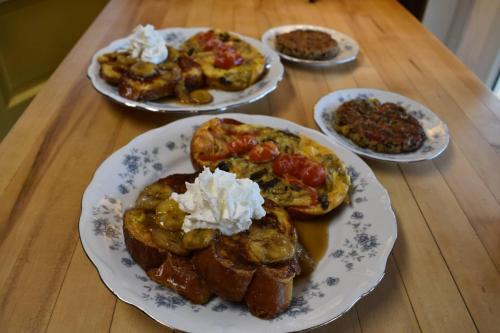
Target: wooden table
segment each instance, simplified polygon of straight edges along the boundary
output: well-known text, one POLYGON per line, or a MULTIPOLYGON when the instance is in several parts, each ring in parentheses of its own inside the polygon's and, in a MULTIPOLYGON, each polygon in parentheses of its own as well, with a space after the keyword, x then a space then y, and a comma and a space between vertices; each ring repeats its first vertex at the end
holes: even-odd
POLYGON ((398 220, 399 237, 387 264, 387 274, 378 288, 342 317, 316 332, 500 332, 500 103, 476 77, 415 19, 394 0, 322 0, 312 4, 304 0, 274 1, 185 0, 167 1, 112 0, 66 58, 0 146, 0 332, 46 331, 51 332, 140 332, 169 331, 135 308, 120 301, 105 287, 81 246, 78 235, 78 224, 82 194, 99 164, 114 151, 139 134, 172 121, 180 117, 131 110, 108 101, 94 90, 86 77, 86 69, 94 52, 114 39, 127 35, 138 23, 151 23, 158 27, 212 26, 235 31, 257 38, 270 27, 289 23, 309 23, 333 28, 352 36, 360 43, 361 52, 357 63, 326 70, 317 71, 287 65, 285 78, 276 91, 261 101, 236 111, 274 115, 314 128, 313 106, 320 96, 336 89, 358 87, 380 88, 403 94, 428 106, 448 124, 452 141, 443 155, 433 161, 400 165, 367 161, 390 194, 398 220))

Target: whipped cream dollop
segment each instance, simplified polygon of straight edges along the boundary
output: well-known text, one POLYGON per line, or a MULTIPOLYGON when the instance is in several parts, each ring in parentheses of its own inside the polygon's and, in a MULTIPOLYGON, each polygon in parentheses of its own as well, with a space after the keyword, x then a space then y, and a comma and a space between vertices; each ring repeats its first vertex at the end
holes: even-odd
POLYGON ((170 198, 174 200, 179 204, 180 209, 187 213, 183 223, 182 229, 185 233, 198 228, 219 229, 223 235, 232 235, 249 229, 252 223, 252 219, 259 219, 265 216, 265 211, 262 206, 264 201, 257 183, 249 179, 237 179, 235 174, 216 169, 213 173, 207 168, 204 169, 195 180, 194 183, 186 183, 187 191, 183 194, 173 193, 170 198))
POLYGON ((132 36, 129 41, 129 47, 128 49, 132 57, 138 58, 143 61, 157 64, 162 62, 168 58, 168 50, 162 37, 154 28, 153 26, 149 24, 145 26, 140 25, 135 28, 132 36))

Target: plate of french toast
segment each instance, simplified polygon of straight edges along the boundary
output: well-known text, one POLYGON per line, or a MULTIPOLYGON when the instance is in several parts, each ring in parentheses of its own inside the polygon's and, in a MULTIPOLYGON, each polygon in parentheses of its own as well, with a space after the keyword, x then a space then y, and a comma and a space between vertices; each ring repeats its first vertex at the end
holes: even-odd
POLYGON ((267 46, 255 39, 232 32, 209 28, 170 28, 157 30, 151 25, 138 25, 128 37, 116 40, 94 54, 87 72, 88 77, 96 90, 117 103, 130 107, 156 112, 186 112, 219 111, 253 102, 263 97, 275 89, 282 78, 284 70, 278 55, 267 46))
POLYGON ((83 247, 109 289, 122 300, 139 308, 155 320, 172 328, 192 332, 280 332, 301 331, 329 323, 349 310, 357 301, 375 288, 384 275, 387 260, 397 236, 396 220, 388 194, 367 165, 358 157, 323 134, 279 118, 235 113, 217 117, 207 115, 185 118, 142 134, 108 157, 97 170, 83 197, 79 229, 83 247))

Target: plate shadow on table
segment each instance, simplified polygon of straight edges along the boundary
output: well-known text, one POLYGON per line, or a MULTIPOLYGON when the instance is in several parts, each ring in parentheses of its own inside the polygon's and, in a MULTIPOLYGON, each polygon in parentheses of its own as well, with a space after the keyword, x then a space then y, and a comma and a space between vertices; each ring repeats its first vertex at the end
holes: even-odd
POLYGON ((344 73, 348 73, 352 72, 359 62, 357 58, 349 62, 341 64, 337 64, 332 66, 314 66, 305 64, 297 63, 283 59, 282 58, 282 62, 285 66, 285 73, 288 68, 299 70, 305 70, 310 71, 314 73, 318 73, 324 72, 325 74, 344 73))

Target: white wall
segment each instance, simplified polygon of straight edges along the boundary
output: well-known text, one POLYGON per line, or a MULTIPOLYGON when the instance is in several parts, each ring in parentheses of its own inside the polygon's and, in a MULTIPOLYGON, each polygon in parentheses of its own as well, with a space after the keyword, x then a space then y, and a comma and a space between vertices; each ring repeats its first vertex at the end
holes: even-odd
POLYGON ((423 20, 424 25, 431 31, 471 69, 487 86, 492 87, 500 69, 500 0, 429 0, 423 20))

